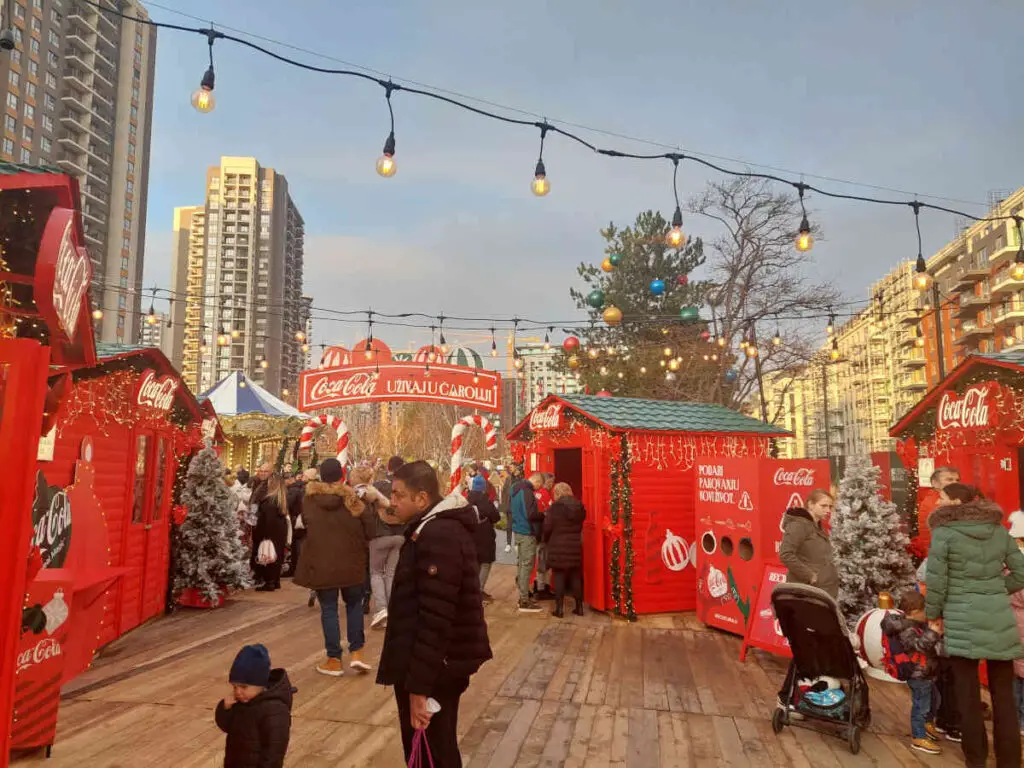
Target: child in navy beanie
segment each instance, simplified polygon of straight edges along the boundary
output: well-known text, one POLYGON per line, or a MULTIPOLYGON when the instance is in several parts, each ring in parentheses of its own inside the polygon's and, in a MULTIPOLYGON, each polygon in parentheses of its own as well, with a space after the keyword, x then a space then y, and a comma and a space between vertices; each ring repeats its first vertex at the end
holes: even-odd
POLYGON ((269 654, 265 646, 257 644, 244 646, 237 655, 230 669, 229 677, 232 693, 218 704, 215 715, 216 725, 227 734, 224 768, 282 768, 290 737, 292 697, 295 692, 284 669, 272 669, 269 654))

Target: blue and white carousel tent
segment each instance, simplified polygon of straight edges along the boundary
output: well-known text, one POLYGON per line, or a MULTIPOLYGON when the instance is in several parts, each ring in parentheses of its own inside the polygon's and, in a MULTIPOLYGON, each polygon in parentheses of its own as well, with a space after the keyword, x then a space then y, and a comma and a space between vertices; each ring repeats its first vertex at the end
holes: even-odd
POLYGON ((240 371, 235 370, 198 398, 200 401, 209 400, 220 417, 246 414, 259 414, 269 416, 306 418, 303 413, 271 394, 240 371))

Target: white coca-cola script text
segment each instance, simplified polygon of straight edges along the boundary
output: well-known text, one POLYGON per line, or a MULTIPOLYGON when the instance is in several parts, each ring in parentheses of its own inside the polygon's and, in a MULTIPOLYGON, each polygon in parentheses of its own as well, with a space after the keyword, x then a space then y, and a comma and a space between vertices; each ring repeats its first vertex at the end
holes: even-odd
POLYGON ((175 394, 181 381, 171 376, 158 377, 154 371, 150 370, 145 373, 138 388, 137 403, 141 406, 147 406, 158 410, 169 411, 173 404, 175 394))
POLYGON ((814 480, 814 469, 802 468, 788 471, 779 467, 774 476, 774 484, 777 486, 797 486, 812 487, 814 480))
POLYGON ((546 430, 557 429, 561 426, 562 416, 562 405, 559 403, 554 403, 543 409, 535 409, 531 414, 529 424, 530 430, 546 430))
POLYGON ((62 652, 60 644, 57 639, 51 637, 41 639, 33 648, 23 651, 18 654, 16 666, 16 673, 20 673, 24 670, 32 666, 56 657, 60 656, 62 652))
POLYGON ((971 428, 978 428, 990 426, 990 414, 988 397, 990 391, 988 387, 972 387, 965 392, 962 397, 958 397, 955 393, 947 392, 942 395, 938 408, 937 421, 939 429, 958 428, 964 429, 971 428))
POLYGON ((58 250, 53 288, 53 306, 62 327, 69 339, 73 339, 82 305, 89 281, 90 273, 88 256, 85 250, 76 248, 72 239, 71 230, 74 222, 70 219, 64 231, 58 250))

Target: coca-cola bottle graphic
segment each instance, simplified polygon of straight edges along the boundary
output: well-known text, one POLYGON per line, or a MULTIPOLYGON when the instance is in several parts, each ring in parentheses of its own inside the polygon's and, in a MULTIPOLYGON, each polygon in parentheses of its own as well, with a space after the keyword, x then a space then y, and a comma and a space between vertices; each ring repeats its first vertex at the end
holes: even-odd
POLYGON ((36 635, 43 633, 46 628, 47 619, 41 604, 37 603, 32 606, 23 609, 21 623, 21 633, 31 632, 36 635))

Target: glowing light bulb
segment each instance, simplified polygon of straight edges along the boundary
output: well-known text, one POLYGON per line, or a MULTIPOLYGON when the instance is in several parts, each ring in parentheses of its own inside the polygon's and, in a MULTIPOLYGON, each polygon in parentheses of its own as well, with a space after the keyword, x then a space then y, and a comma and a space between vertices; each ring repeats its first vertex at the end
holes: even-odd
POLYGON ((495 358, 499 355, 498 354, 496 344, 493 340, 490 355, 495 358))
POLYGON ((838 361, 840 357, 840 352, 838 348, 833 348, 830 352, 830 357, 832 361, 838 361))
POLYGON ((599 352, 596 348, 590 348, 587 352, 588 357, 592 359, 597 359, 599 352))
POLYGON ((1013 279, 1019 281, 1024 280, 1024 261, 1018 262, 1015 261, 1010 271, 1013 279))
POLYGON ((236 339, 240 338, 241 334, 241 332, 237 329, 233 329, 230 331, 230 335, 232 339, 236 339))
POLYGON ((307 353, 310 349, 309 344, 305 343, 301 345, 301 350, 303 353, 307 353))
POLYGON ((306 334, 300 330, 295 333, 295 337, 296 341, 303 342, 306 338, 306 334))
POLYGON ((677 248, 682 247, 686 241, 686 237, 682 229, 682 216, 681 209, 677 206, 674 213, 671 228, 666 236, 666 241, 669 246, 677 248))
POLYGON ((514 359, 513 364, 516 369, 521 369, 523 365, 523 359, 517 356, 514 359))
POLYGON ((92 311, 92 318, 97 321, 103 318, 103 311, 98 308, 92 311))
POLYGON ((535 177, 531 185, 532 190, 534 195, 540 197, 546 196, 550 191, 550 183, 546 177, 546 171, 542 160, 538 160, 535 172, 535 177))
POLYGON ((474 384, 479 384, 480 380, 479 374, 475 370, 474 375, 472 380, 474 384))
POLYGON ((394 176, 397 171, 397 165, 394 158, 395 150, 395 141, 394 134, 392 131, 386 140, 381 157, 377 161, 376 166, 376 170, 379 175, 386 178, 394 176))
POLYGON ((782 343, 782 339, 780 333, 777 331, 772 340, 773 346, 780 346, 782 343))
POLYGON ((286 397, 290 394, 288 389, 286 388, 284 389, 282 389, 282 394, 285 398, 286 397))
POLYGON ((269 361, 265 359, 262 359, 260 363, 261 369, 265 369, 269 368, 269 361))
POLYGON ((718 346, 724 348, 726 345, 726 339, 723 337, 718 337, 717 342, 718 346))
POLYGON ((678 359, 673 359, 668 362, 668 368, 672 371, 677 371, 680 367, 680 363, 678 359))
POLYGON ((620 372, 617 373, 617 376, 620 380, 624 378, 624 373, 620 371, 620 372))
POLYGON ((802 252, 807 252, 813 247, 814 241, 806 214, 801 220, 799 229, 794 239, 794 245, 797 251, 802 252))
POLYGON ((212 88, 208 88, 201 86, 191 94, 191 103, 193 108, 199 113, 204 114, 212 112, 216 106, 216 100, 214 96, 212 88))
POLYGON ((748 344, 745 351, 748 357, 753 358, 758 356, 758 350, 755 344, 748 344))
POLYGON ((645 374, 647 373, 647 369, 645 366, 641 366, 639 370, 641 374, 645 374))
POLYGON ((608 371, 607 367, 602 366, 599 370, 600 374, 603 376, 607 376, 609 371, 608 371))

